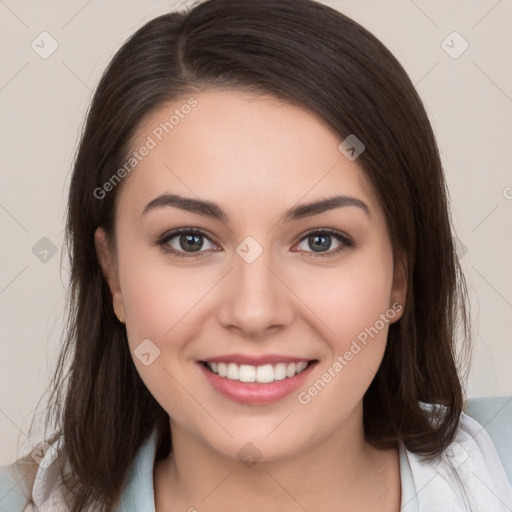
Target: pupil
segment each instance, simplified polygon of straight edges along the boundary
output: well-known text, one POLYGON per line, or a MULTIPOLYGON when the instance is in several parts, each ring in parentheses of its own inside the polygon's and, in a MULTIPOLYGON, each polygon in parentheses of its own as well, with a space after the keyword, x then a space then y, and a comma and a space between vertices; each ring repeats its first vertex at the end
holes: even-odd
POLYGON ((328 249, 330 244, 330 236, 326 235, 317 235, 309 237, 309 241, 311 245, 311 246, 315 252, 321 252, 322 249, 328 249))
POLYGON ((180 246, 186 250, 187 248, 194 252, 200 250, 203 244, 201 240, 200 235, 194 234, 190 234, 186 235, 181 235, 180 240, 180 246))

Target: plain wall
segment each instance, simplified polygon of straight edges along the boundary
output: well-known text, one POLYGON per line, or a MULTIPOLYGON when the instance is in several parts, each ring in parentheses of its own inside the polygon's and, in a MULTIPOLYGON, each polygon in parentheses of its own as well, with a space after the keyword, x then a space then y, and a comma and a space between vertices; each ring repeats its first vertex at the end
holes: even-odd
MULTIPOLYGON (((85 113, 98 79, 115 51, 135 30, 150 19, 189 2, 141 1, 8 1, 0 2, 0 156, 0 221, 2 240, 0 279, 1 350, 0 355, 0 464, 7 463, 34 447, 27 437, 31 416, 55 366, 61 338, 67 278, 66 258, 60 266, 67 188, 72 161, 85 113), (40 32, 47 31, 58 42, 58 49, 45 60, 30 46, 34 40, 39 52, 50 50, 52 42, 40 32)), ((512 5, 510 1, 443 0, 333 1, 325 2, 361 23, 378 37, 401 61, 424 101, 436 132, 450 192, 453 218, 461 244, 460 251, 472 302, 474 350, 467 390, 469 396, 512 394, 512 269, 512 175, 512 75, 507 55, 512 45, 512 5), (450 34, 456 30, 469 45, 466 51, 454 59, 441 46, 443 39, 453 56, 462 48, 463 40, 450 34)))

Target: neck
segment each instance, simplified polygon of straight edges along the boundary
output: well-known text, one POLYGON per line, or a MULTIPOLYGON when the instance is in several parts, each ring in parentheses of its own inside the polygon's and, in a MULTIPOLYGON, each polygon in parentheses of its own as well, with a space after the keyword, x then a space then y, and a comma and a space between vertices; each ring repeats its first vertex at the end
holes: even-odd
POLYGON ((171 423, 173 450, 167 459, 160 461, 155 470, 155 493, 157 510, 168 512, 176 510, 190 510, 213 511, 229 509, 249 512, 265 510, 271 511, 322 510, 386 510, 385 504, 389 503, 389 510, 398 510, 400 505, 398 450, 378 450, 365 441, 362 423, 362 408, 357 408, 338 431, 304 448, 299 448, 286 459, 268 460, 263 453, 262 458, 253 464, 229 458, 215 451, 178 425, 171 423), (398 471, 398 489, 395 483, 398 471))

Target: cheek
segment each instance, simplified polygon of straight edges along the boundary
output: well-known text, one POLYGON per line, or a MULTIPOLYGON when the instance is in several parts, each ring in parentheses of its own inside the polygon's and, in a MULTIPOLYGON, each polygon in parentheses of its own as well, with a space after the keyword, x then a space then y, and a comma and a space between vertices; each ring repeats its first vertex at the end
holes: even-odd
MULTIPOLYGON (((345 348, 348 341, 358 339, 364 341, 364 333, 375 324, 390 307, 389 300, 390 295, 391 279, 388 269, 378 266, 369 271, 359 274, 354 271, 345 281, 345 285, 338 291, 338 301, 341 306, 338 310, 336 328, 338 338, 343 341, 343 346, 338 347, 341 349, 345 348)), ((381 327, 382 335, 378 337, 379 341, 385 342, 387 331, 381 327)))
POLYGON ((161 256, 154 257, 146 250, 141 250, 140 255, 133 249, 129 257, 119 258, 120 280, 126 314, 126 326, 129 346, 134 363, 141 378, 154 397, 167 411, 171 411, 174 419, 191 427, 197 423, 209 421, 208 417, 201 414, 191 396, 199 396, 200 390, 194 388, 189 380, 193 362, 187 360, 187 365, 182 365, 182 352, 187 348, 189 340, 197 338, 200 325, 196 320, 195 313, 200 310, 200 298, 212 287, 210 270, 209 278, 205 271, 192 270, 169 265, 161 256), (149 352, 149 365, 139 355, 149 352), (188 383, 185 390, 183 383, 188 383))
MULTIPOLYGON (((304 388, 298 396, 298 402, 304 405, 315 402, 314 408, 326 407, 342 416, 362 398, 378 369, 386 347, 389 324, 397 319, 397 312, 391 307, 390 298, 392 283, 392 257, 380 252, 367 252, 367 257, 354 259, 352 264, 348 264, 321 276, 316 270, 316 287, 303 285, 302 293, 310 297, 306 304, 318 314, 317 326, 323 333, 329 349, 329 355, 319 364, 315 382, 308 388, 304 388), (345 404, 336 409, 336 404, 345 404)), ((310 284, 315 281, 313 276, 307 280, 310 284)))
POLYGON ((157 247, 150 245, 150 240, 143 240, 129 224, 121 220, 118 227, 118 255, 119 277, 124 307, 126 314, 126 324, 132 349, 145 338, 153 339, 157 343, 170 336, 174 326, 180 323, 180 319, 185 318, 200 298, 211 285, 208 281, 214 278, 208 270, 180 265, 179 261, 173 260, 157 247))
POLYGON ((302 299, 306 307, 315 313, 317 326, 326 337, 331 340, 330 345, 336 352, 344 352, 348 344, 366 329, 372 327, 390 307, 393 267, 391 254, 377 250, 370 250, 354 254, 339 264, 328 269, 311 266, 307 273, 300 272, 294 277, 290 276, 291 286, 302 299), (309 276, 305 280, 304 275, 309 276))

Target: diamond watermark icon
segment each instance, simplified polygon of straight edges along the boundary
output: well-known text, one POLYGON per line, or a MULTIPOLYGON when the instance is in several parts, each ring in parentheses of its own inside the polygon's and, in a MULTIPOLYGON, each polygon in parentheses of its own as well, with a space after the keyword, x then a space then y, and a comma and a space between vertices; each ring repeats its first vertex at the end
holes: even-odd
POLYGON ((47 59, 58 49, 59 45, 57 41, 47 32, 43 31, 32 41, 31 46, 34 51, 43 59, 47 59))
POLYGON ((454 442, 447 448, 443 454, 443 456, 450 466, 455 469, 457 468, 465 462, 469 456, 467 451, 462 445, 457 442, 454 442))
POLYGON ((41 442, 31 453, 31 457, 41 468, 46 469, 57 459, 58 455, 57 450, 46 442, 41 442))
POLYGON ((461 259, 467 254, 468 250, 467 246, 457 237, 455 237, 455 247, 456 253, 459 259, 461 259))
POLYGON ((464 39, 460 33, 454 31, 447 36, 441 43, 441 48, 453 59, 457 59, 467 50, 469 46, 468 42, 464 39))
POLYGON ((248 263, 252 263, 262 254, 263 250, 262 246, 252 237, 248 236, 237 246, 236 251, 242 259, 248 263))
POLYGON ((237 453, 237 458, 242 462, 248 467, 252 467, 262 458, 262 454, 260 450, 252 443, 248 441, 237 453))
POLYGON ((340 152, 344 154, 344 155, 349 161, 353 161, 357 159, 366 149, 364 144, 355 134, 349 134, 340 144, 338 148, 340 152))
POLYGON ((160 349, 149 339, 144 339, 134 350, 134 355, 141 361, 143 365, 148 366, 152 364, 160 355, 160 349))
POLYGON ((32 248, 32 253, 43 263, 47 263, 57 252, 57 247, 53 243, 53 242, 46 237, 42 237, 32 248))

